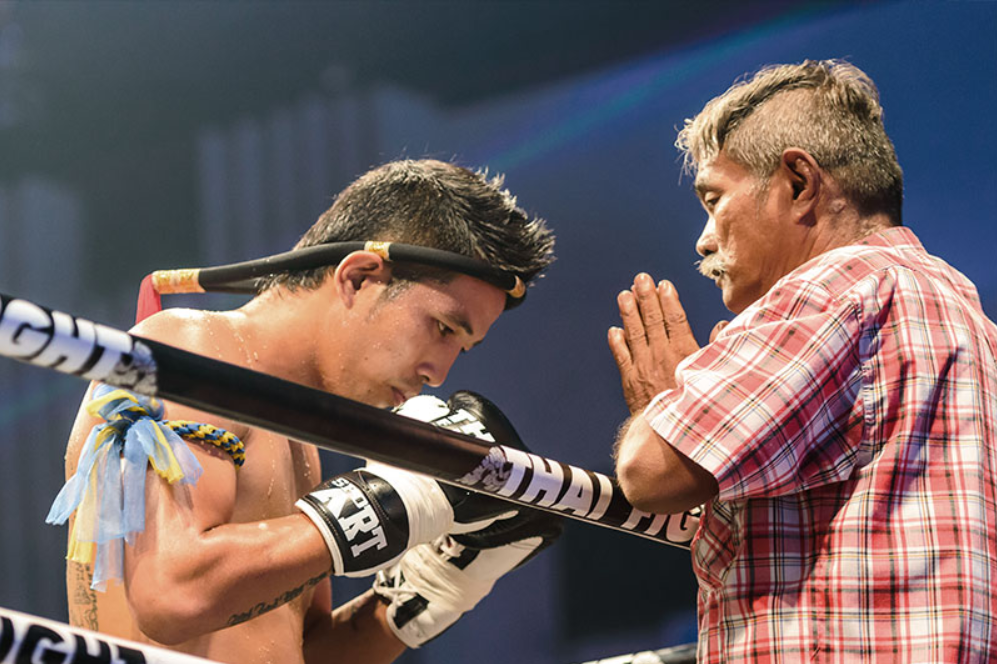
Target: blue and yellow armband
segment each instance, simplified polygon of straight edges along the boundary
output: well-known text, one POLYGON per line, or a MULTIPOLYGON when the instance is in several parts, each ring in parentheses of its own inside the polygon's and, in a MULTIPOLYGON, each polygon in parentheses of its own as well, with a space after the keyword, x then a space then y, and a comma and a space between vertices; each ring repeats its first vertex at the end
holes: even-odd
POLYGON ((184 421, 163 421, 163 404, 156 398, 138 395, 122 389, 101 384, 94 388, 92 400, 85 405, 88 412, 106 421, 93 427, 81 452, 76 473, 68 480, 54 501, 46 520, 49 524, 63 524, 75 510, 76 515, 69 541, 68 560, 93 565, 93 589, 105 590, 107 579, 121 579, 123 575, 123 542, 133 543, 135 533, 143 532, 145 525, 145 482, 147 465, 151 464, 156 473, 170 483, 195 484, 202 473, 201 466, 182 438, 187 438, 214 444, 229 454, 238 467, 245 461, 244 446, 235 435, 210 425, 184 421))

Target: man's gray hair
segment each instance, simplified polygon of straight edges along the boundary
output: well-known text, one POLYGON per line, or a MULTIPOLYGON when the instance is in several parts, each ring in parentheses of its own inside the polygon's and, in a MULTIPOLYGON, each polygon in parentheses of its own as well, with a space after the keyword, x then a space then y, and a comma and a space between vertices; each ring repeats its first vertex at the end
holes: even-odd
POLYGON ((793 147, 804 149, 834 178, 850 201, 866 214, 886 213, 896 224, 900 224, 903 187, 902 174, 893 145, 883 126, 883 113, 876 86, 864 72, 850 63, 836 60, 807 61, 800 64, 769 66, 736 83, 724 93, 710 101, 695 118, 687 119, 675 143, 684 154, 686 171, 693 173, 721 152, 760 178, 767 180, 776 170, 784 150, 793 147))

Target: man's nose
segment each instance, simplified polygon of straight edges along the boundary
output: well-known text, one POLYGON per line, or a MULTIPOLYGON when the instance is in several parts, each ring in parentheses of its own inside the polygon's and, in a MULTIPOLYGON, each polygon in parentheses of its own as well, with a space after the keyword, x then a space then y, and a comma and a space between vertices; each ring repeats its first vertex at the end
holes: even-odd
POLYGON ((715 226, 712 216, 710 216, 696 243, 696 250, 699 255, 704 257, 717 251, 718 247, 716 239, 715 226))
POLYGON ((431 387, 438 387, 443 384, 459 353, 460 348, 456 347, 445 352, 441 352, 431 360, 423 363, 419 369, 419 374, 425 384, 431 387))

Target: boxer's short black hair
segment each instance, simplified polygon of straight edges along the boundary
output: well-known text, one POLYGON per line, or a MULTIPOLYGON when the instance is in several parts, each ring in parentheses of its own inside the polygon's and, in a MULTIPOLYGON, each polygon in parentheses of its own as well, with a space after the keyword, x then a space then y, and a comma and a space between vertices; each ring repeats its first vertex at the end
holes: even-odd
MULTIPOLYGON (((294 249, 335 242, 370 241, 396 242, 444 250, 484 261, 496 269, 511 272, 527 283, 553 262, 554 235, 542 218, 532 218, 517 205, 516 199, 503 185, 503 177, 473 171, 451 163, 428 159, 394 161, 367 172, 339 194, 334 203, 299 240, 294 249)), ((282 285, 290 289, 318 287, 333 266, 276 274, 261 280, 260 290, 282 285)), ((447 281, 456 275, 443 269, 412 264, 394 263, 392 275, 400 283, 425 279, 447 281)))

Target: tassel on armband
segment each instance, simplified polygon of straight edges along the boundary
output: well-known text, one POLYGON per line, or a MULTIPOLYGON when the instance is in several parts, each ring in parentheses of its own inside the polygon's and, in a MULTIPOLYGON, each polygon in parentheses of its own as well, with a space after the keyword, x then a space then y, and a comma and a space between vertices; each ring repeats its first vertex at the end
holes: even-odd
POLYGON ((46 520, 49 524, 63 524, 76 512, 66 559, 85 564, 93 563, 93 589, 104 590, 108 579, 121 579, 123 575, 123 543, 133 544, 135 534, 145 530, 145 489, 146 467, 150 464, 157 474, 171 484, 195 484, 203 471, 200 464, 183 439, 187 438, 214 444, 230 455, 238 468, 245 462, 244 445, 234 434, 210 425, 186 421, 163 421, 163 404, 157 399, 139 395, 100 383, 94 390, 92 400, 85 406, 89 413, 106 421, 93 427, 81 451, 76 473, 68 480, 54 501, 46 520))

